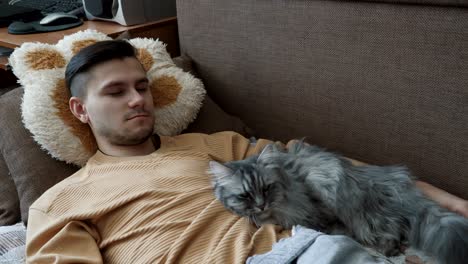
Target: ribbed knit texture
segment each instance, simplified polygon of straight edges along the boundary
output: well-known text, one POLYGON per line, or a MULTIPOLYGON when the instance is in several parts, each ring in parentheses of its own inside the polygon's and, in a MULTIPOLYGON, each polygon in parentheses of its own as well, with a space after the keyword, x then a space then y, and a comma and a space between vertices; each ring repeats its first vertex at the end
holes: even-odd
POLYGON ((240 218, 227 211, 214 197, 207 172, 209 160, 226 161, 243 158, 260 150, 268 141, 260 139, 254 147, 243 137, 232 132, 224 132, 211 135, 195 134, 187 134, 175 137, 161 137, 161 149, 149 155, 134 157, 110 157, 99 152, 95 154, 84 168, 49 190, 31 206, 27 238, 27 254, 29 263, 73 262, 90 263, 244 263, 248 256, 270 250, 272 244, 290 233, 269 225, 258 229, 248 223, 246 219, 240 218))

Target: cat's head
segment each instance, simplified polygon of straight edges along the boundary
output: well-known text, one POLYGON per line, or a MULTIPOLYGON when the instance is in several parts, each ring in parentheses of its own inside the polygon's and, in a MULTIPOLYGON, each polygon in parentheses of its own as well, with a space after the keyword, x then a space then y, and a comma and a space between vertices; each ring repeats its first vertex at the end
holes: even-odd
POLYGON ((267 152, 263 151, 261 155, 256 155, 244 160, 228 162, 224 164, 214 161, 210 161, 210 168, 209 172, 212 176, 212 183, 216 198, 221 201, 226 208, 241 216, 247 216, 258 225, 258 221, 262 222, 272 215, 272 210, 285 201, 287 193, 288 183, 279 166, 271 165, 267 165, 262 158, 266 158, 267 152))

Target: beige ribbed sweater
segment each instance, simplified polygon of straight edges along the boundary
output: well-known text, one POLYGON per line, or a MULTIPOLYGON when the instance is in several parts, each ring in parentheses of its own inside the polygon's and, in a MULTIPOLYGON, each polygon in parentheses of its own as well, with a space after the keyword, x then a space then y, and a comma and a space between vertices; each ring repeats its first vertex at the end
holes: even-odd
POLYGON ((27 263, 198 263, 244 263, 248 256, 265 252, 271 249, 272 244, 290 233, 269 225, 258 229, 249 224, 245 219, 237 217, 223 208, 213 195, 207 170, 209 160, 226 161, 243 158, 260 150, 268 141, 260 139, 255 146, 249 145, 249 140, 232 132, 224 132, 211 135, 187 134, 174 137, 161 137, 161 148, 149 155, 133 157, 111 157, 98 152, 91 158, 86 166, 42 195, 30 208, 27 238, 27 263))

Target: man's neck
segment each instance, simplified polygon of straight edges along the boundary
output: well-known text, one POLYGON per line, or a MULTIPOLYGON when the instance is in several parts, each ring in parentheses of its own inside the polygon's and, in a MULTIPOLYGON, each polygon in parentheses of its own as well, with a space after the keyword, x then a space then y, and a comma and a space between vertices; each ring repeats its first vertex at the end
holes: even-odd
POLYGON ((159 149, 160 142, 158 136, 148 138, 145 142, 135 145, 115 145, 103 143, 99 144, 98 142, 99 150, 105 154, 111 156, 121 157, 142 156, 150 154, 159 149))

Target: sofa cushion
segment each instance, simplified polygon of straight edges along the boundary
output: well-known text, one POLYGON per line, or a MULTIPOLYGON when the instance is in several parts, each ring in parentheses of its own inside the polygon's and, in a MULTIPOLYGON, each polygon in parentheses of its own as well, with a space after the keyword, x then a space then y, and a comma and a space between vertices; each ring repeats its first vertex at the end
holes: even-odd
MULTIPOLYGON (((7 166, 4 160, 3 156, 0 152, 0 226, 6 225, 10 225, 18 222, 20 218, 19 201, 18 196, 15 185, 11 177, 7 166)), ((0 141, 2 140, 0 137, 0 141)), ((1 119, 3 115, 0 118, 1 119)))
POLYGON ((55 184, 76 171, 77 167, 65 163, 54 159, 45 152, 39 146, 33 139, 31 134, 23 125, 21 120, 20 105, 23 92, 22 87, 11 91, 0 97, 0 112, 9 114, 0 116, 0 123, 2 128, 0 131, 0 148, 16 187, 18 193, 21 211, 21 219, 27 224, 29 206, 44 192, 55 184))
POLYGON ((29 206, 44 192, 52 186, 77 170, 77 167, 65 163, 54 159, 41 149, 39 145, 34 141, 30 133, 23 125, 20 112, 20 105, 23 92, 23 88, 17 88, 3 95, 0 99, 0 112, 9 114, 0 115, 0 139, 0 149, 15 185, 19 198, 21 213, 21 218, 24 223, 27 223, 29 206))
MULTIPOLYGON (((205 133, 209 134, 221 131, 235 131, 247 137, 254 136, 254 131, 247 126, 241 119, 233 115, 226 113, 208 94, 204 100, 203 105, 198 114, 197 118, 182 133, 186 133, 196 132, 201 133, 205 133)), ((199 78, 196 70, 193 64, 193 60, 185 54, 173 59, 174 63, 185 71, 190 73, 199 78)))

